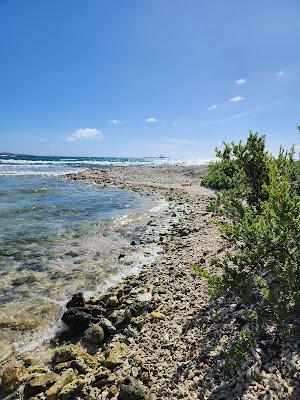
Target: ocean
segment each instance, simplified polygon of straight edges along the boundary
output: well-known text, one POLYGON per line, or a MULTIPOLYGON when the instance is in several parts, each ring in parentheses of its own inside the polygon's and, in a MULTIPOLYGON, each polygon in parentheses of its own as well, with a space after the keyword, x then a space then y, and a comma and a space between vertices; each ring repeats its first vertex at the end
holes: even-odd
POLYGON ((179 161, 162 158, 152 159, 112 158, 1 156, 0 163, 0 347, 5 345, 16 351, 30 349, 40 344, 54 333, 58 325, 59 317, 68 298, 75 292, 82 291, 88 296, 97 291, 102 292, 122 278, 138 271, 144 265, 153 261, 159 251, 159 246, 154 244, 139 245, 140 239, 145 232, 150 216, 163 216, 167 206, 166 200, 156 197, 143 196, 126 190, 102 188, 89 184, 65 179, 61 175, 70 172, 80 171, 90 167, 104 167, 117 165, 181 163, 179 161))

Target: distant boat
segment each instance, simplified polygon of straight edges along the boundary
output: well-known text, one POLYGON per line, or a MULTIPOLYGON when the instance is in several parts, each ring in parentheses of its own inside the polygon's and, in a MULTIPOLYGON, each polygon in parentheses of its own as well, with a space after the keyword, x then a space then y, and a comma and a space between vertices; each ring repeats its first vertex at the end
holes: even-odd
POLYGON ((158 158, 163 159, 167 158, 165 157, 167 156, 165 156, 161 154, 160 154, 158 158))

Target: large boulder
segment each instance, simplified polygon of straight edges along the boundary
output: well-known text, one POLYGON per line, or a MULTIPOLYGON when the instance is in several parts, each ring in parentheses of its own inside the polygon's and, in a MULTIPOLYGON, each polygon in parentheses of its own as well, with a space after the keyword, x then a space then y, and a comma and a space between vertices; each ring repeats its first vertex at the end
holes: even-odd
POLYGON ((14 361, 7 366, 3 372, 2 377, 2 384, 5 394, 9 394, 13 392, 27 379, 28 375, 28 373, 25 368, 20 362, 14 361))
POLYGON ((71 330, 73 333, 78 334, 83 332, 89 327, 92 317, 86 310, 86 309, 82 307, 77 307, 79 308, 71 308, 66 311, 63 315, 62 318, 62 322, 66 324, 71 330))
POLYGON ((32 377, 32 378, 27 381, 24 390, 24 397, 27 398, 34 396, 46 390, 55 382, 57 378, 57 374, 53 372, 49 372, 44 374, 32 377))
POLYGON ((119 391, 118 400, 149 400, 150 398, 150 392, 148 388, 141 382, 140 381, 135 379, 131 377, 126 379, 125 380, 120 386, 119 391))

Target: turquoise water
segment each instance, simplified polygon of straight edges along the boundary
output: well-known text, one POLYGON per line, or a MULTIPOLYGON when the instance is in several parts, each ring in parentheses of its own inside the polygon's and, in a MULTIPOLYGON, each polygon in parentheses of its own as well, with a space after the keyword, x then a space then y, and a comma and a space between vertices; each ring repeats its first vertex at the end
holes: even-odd
POLYGON ((102 289, 119 277, 140 266, 144 261, 144 254, 140 247, 130 245, 132 239, 137 241, 144 231, 149 216, 159 209, 160 200, 147 197, 143 197, 131 192, 117 189, 101 189, 89 184, 42 176, 0 176, 0 338, 17 346, 30 343, 38 332, 46 332, 57 321, 61 308, 68 297, 73 293, 80 290, 85 292, 102 289), (126 258, 118 259, 120 253, 126 254, 126 258))

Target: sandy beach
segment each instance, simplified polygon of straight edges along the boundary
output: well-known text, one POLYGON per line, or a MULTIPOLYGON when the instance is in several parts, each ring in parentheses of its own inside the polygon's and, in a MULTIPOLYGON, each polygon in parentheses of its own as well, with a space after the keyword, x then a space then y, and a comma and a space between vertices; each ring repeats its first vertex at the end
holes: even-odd
MULTIPOLYGON (((94 296, 86 302, 79 294, 72 297, 62 318, 71 330, 53 339, 48 361, 43 364, 43 374, 39 375, 40 364, 26 355, 20 356, 17 365, 25 377, 12 389, 17 389, 16 396, 23 392, 32 399, 153 399, 265 399, 297 399, 297 377, 291 371, 298 371, 298 361, 293 342, 278 354, 275 349, 255 349, 248 364, 244 364, 238 372, 228 371, 224 368, 225 355, 236 335, 240 322, 239 307, 232 298, 221 298, 218 304, 213 304, 208 294, 206 280, 197 276, 192 267, 195 262, 208 267, 212 259, 220 257, 230 249, 230 244, 223 239, 214 223, 214 216, 205 208, 214 196, 212 191, 201 186, 200 179, 206 170, 205 166, 132 166, 88 170, 84 172, 67 175, 68 179, 87 181, 103 187, 117 187, 149 195, 160 195, 168 201, 167 213, 168 218, 163 230, 159 230, 160 222, 159 217, 149 219, 148 226, 154 228, 161 248, 155 262, 144 267, 139 274, 125 279, 104 295, 94 296)), ((9 387, 11 370, 7 370, 5 387, 9 387)), ((149 233, 142 241, 154 240, 153 234, 149 233)))

